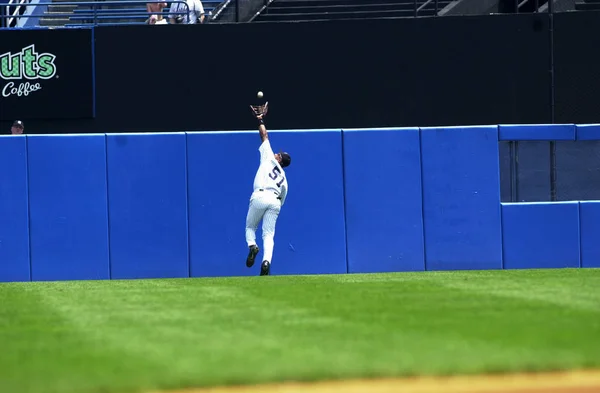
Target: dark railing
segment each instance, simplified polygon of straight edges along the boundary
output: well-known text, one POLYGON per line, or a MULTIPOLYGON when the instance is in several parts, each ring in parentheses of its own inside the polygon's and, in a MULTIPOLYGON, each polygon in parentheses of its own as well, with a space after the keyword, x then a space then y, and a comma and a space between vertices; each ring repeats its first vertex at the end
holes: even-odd
MULTIPOLYGON (((183 11, 172 12, 171 10, 160 12, 148 12, 146 8, 147 4, 152 3, 160 3, 165 2, 160 0, 120 0, 116 1, 62 1, 53 3, 51 2, 41 2, 34 4, 21 4, 19 7, 77 6, 72 12, 31 15, 19 15, 4 13, 0 14, 0 20, 7 19, 14 25, 17 20, 32 18, 38 19, 45 18, 68 18, 71 25, 73 21, 77 25, 98 25, 104 20, 113 20, 120 19, 128 21, 124 23, 130 23, 135 20, 144 21, 153 15, 162 15, 166 17, 173 14, 183 16, 189 14, 189 7, 185 0, 177 0, 169 1, 172 8, 174 4, 183 4, 183 11), (110 6, 127 7, 122 9, 116 8, 105 8, 110 6), (137 9, 132 7, 136 5, 143 6, 137 9)), ((15 27, 7 25, 6 27, 15 27)))
POLYGON ((5 25, 8 27, 15 27, 17 23, 16 20, 17 17, 25 13, 26 9, 24 5, 28 4, 29 0, 9 0, 8 3, 2 4, 0 7, 0 16, 6 16, 6 22, 4 25, 0 19, 0 27, 3 27, 5 25))
POLYGON ((500 11, 503 13, 538 13, 542 7, 547 6, 544 13, 553 13, 553 2, 557 0, 501 0, 500 3, 500 11))
POLYGON ((420 6, 417 5, 417 1, 415 0, 414 3, 414 16, 416 17, 418 16, 420 11, 433 2, 434 4, 434 16, 437 16, 439 11, 438 6, 438 0, 428 0, 420 6))

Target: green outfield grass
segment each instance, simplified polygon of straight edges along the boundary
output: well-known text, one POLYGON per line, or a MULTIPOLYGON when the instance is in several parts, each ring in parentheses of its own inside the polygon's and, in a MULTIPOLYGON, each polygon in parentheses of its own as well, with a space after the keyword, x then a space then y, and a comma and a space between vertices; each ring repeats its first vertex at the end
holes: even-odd
POLYGON ((565 369, 600 367, 600 269, 567 270, 402 273, 392 274, 290 277, 282 276, 238 278, 0 284, 0 393, 50 392, 114 392, 147 389, 331 378, 565 369))

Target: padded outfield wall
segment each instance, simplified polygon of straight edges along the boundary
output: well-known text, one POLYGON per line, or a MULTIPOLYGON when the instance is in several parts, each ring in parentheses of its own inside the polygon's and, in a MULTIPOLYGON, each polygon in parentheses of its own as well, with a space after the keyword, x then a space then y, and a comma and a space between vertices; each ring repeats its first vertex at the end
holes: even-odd
MULTIPOLYGON (((504 141, 563 141, 577 144, 600 139, 600 126, 567 124, 418 128, 291 130, 270 132, 273 149, 290 151, 294 162, 287 170, 290 192, 278 220, 272 274, 321 274, 441 270, 600 267, 600 200, 525 202, 502 202, 499 146, 504 141)), ((238 132, 209 132, 0 136, 0 158, 5 169, 0 175, 0 281, 86 280, 257 275, 259 267, 245 268, 247 250, 244 238, 244 225, 253 178, 258 165, 260 140, 256 131, 238 132)))

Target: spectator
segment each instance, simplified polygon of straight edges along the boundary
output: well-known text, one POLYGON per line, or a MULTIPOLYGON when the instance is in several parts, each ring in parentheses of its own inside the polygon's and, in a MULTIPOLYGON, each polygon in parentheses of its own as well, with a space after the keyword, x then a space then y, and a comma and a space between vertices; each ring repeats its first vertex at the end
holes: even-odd
POLYGON ((157 24, 167 24, 166 20, 161 13, 163 12, 163 9, 167 7, 167 2, 161 2, 159 3, 147 3, 147 12, 150 13, 150 17, 145 22, 152 25, 157 24))
POLYGON ((24 130, 24 125, 22 121, 18 120, 14 122, 13 123, 11 129, 11 134, 15 135, 19 135, 23 134, 24 130))
POLYGON ((169 17, 169 23, 174 24, 192 24, 203 23, 205 14, 202 4, 200 0, 184 0, 189 8, 188 14, 185 14, 186 8, 183 3, 172 3, 171 5, 169 17))

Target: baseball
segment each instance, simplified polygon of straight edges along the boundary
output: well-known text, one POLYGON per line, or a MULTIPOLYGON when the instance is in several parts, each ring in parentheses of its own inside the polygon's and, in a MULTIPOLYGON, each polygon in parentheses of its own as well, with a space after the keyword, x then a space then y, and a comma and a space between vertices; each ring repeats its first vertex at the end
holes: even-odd
POLYGON ((263 97, 263 92, 261 91, 260 90, 257 94, 257 96, 259 99, 263 97))

